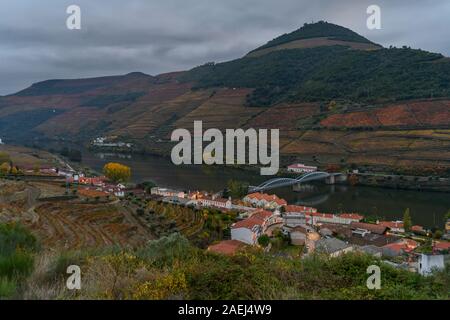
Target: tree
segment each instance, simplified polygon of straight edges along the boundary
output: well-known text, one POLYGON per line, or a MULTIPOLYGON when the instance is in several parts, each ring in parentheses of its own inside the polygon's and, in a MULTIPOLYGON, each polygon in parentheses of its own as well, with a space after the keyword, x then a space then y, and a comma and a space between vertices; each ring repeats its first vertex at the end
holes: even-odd
POLYGON ((433 235, 433 238, 436 239, 441 239, 443 235, 443 232, 440 230, 436 230, 433 235))
POLYGON ((106 177, 107 177, 111 180, 116 183, 121 182, 127 182, 131 177, 131 168, 127 166, 123 165, 119 163, 108 163, 104 166, 103 171, 106 177))
POLYGON ((11 168, 9 164, 5 162, 0 165, 0 173, 3 175, 5 175, 9 173, 11 168))
POLYGON ((403 221, 405 232, 409 232, 411 228, 412 224, 412 222, 410 214, 410 210, 411 209, 407 208, 404 213, 403 217, 403 221))
POLYGON ((248 184, 244 182, 233 180, 229 180, 227 184, 227 186, 229 191, 229 195, 234 198, 241 198, 245 196, 248 192, 248 184))
POLYGON ((14 166, 13 166, 10 171, 11 174, 13 175, 17 175, 18 173, 18 169, 14 166))
POLYGON ((328 106, 328 110, 330 111, 334 111, 336 109, 337 105, 336 101, 333 100, 329 102, 328 106))
POLYGON ((269 245, 270 241, 270 240, 269 236, 268 236, 264 234, 258 238, 258 243, 263 247, 267 247, 269 245))
POLYGON ((142 188, 148 193, 150 193, 152 188, 157 186, 157 184, 153 181, 146 181, 142 183, 141 184, 142 188))

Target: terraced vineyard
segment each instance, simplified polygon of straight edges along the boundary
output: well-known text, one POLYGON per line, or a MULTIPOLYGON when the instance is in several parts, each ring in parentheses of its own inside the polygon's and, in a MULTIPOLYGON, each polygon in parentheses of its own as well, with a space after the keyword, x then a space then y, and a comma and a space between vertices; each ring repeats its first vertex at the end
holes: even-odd
POLYGON ((168 223, 175 223, 177 230, 191 240, 198 236, 203 230, 204 225, 205 221, 203 214, 199 211, 186 207, 164 204, 160 204, 156 202, 152 201, 149 204, 149 208, 154 212, 153 214, 164 216, 164 217, 168 223))
POLYGON ((63 202, 57 202, 53 203, 45 203, 36 208, 36 213, 39 219, 31 226, 41 238, 44 245, 48 245, 54 247, 75 248, 98 247, 106 246, 116 244, 124 246, 137 246, 142 244, 153 237, 150 234, 142 232, 144 228, 140 228, 135 224, 131 222, 129 217, 124 214, 124 211, 113 205, 91 204, 79 204, 63 202))

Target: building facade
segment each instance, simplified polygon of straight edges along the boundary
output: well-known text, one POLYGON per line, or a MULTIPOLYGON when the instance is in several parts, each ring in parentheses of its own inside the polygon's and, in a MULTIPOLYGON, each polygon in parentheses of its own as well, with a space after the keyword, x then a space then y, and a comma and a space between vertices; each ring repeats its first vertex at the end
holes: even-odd
POLYGON ((313 166, 309 166, 302 164, 293 164, 287 167, 288 172, 301 173, 310 173, 315 172, 319 169, 317 167, 313 166))

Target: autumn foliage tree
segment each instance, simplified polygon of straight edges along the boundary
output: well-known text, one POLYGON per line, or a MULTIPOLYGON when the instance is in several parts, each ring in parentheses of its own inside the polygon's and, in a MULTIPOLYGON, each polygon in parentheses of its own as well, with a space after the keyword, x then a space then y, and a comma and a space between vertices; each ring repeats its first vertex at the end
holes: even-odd
POLYGON ((115 182, 124 182, 128 181, 131 177, 131 168, 127 166, 123 165, 119 163, 108 163, 104 166, 103 171, 106 177, 115 182))
POLYGON ((0 165, 0 174, 5 175, 9 173, 11 168, 9 164, 5 162, 0 165))

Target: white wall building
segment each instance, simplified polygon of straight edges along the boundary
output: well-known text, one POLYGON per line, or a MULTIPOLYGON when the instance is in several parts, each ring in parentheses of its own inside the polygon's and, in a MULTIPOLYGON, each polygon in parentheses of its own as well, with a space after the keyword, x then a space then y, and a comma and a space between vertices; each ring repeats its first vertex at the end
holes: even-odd
POLYGON ((259 237, 262 233, 261 230, 261 226, 257 225, 252 225, 254 226, 236 226, 231 228, 231 239, 240 241, 250 245, 254 245, 256 244, 259 237))
POLYGON ((442 270, 445 268, 444 259, 444 255, 430 255, 422 254, 419 256, 418 267, 418 273, 424 276, 430 275, 434 270, 442 270))
POLYGON ((211 197, 213 198, 206 198, 198 199, 196 202, 202 206, 207 207, 212 207, 228 209, 232 209, 232 204, 231 199, 227 199, 219 198, 211 197))
POLYGON ((185 197, 185 193, 182 191, 174 190, 166 188, 154 187, 152 188, 151 189, 151 194, 153 195, 157 195, 165 197, 176 197, 183 198, 185 197))
POLYGON ((294 164, 287 167, 288 172, 303 173, 309 173, 314 172, 318 170, 318 168, 314 166, 309 166, 302 164, 294 164))
POLYGON ((273 217, 273 213, 263 210, 252 214, 249 218, 239 221, 235 223, 231 226, 231 239, 240 241, 248 244, 253 245, 257 244, 258 239, 266 230, 267 226, 271 224, 273 217))

